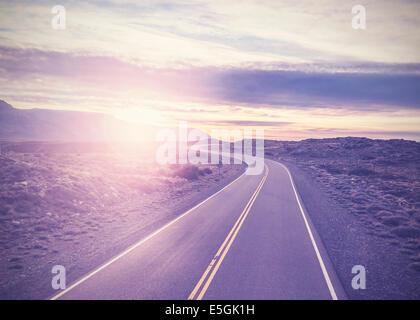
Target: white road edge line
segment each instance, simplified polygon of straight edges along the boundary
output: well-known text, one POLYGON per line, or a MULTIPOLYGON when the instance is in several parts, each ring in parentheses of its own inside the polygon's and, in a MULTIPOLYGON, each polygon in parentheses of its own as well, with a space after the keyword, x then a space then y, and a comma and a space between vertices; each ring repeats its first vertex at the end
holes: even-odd
POLYGON ((184 213, 168 223, 151 234, 147 236, 124 251, 104 264, 85 276, 80 279, 67 288, 62 291, 54 296, 50 300, 55 300, 62 296, 94 275, 121 258, 133 250, 152 238, 191 212, 202 205, 206 202, 214 197, 230 186, 244 176, 246 172, 246 169, 240 176, 221 189, 204 200, 184 213))
POLYGON ((293 179, 289 170, 285 165, 279 162, 278 162, 286 171, 287 172, 291 182, 294 193, 296 198, 303 218, 308 232, 319 263, 327 285, 333 300, 338 300, 338 299, 329 276, 326 268, 320 253, 317 245, 314 238, 310 227, 303 209, 297 193, 293 179))

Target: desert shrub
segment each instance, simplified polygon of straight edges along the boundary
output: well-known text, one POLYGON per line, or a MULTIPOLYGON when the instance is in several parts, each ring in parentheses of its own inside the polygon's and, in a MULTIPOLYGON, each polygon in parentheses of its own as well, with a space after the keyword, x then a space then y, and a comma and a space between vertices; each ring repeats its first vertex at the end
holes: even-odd
POLYGON ((10 194, 6 196, 2 196, 0 199, 1 203, 3 206, 8 205, 13 205, 15 202, 15 196, 12 194, 10 194))
POLYGON ((209 168, 205 168, 201 170, 200 171, 200 175, 202 175, 211 174, 212 172, 213 171, 209 168))
POLYGON ((382 219, 382 223, 389 226, 399 226, 401 224, 405 221, 405 219, 401 217, 385 217, 382 219))
POLYGON ((356 204, 363 204, 368 202, 368 201, 365 197, 361 196, 355 196, 351 198, 351 201, 356 204))
POLYGON ((393 174, 387 173, 383 173, 382 175, 381 173, 381 178, 385 180, 396 180, 396 179, 401 177, 398 176, 393 174))
POLYGON ((26 170, 22 168, 16 167, 18 168, 12 168, 9 172, 9 173, 13 178, 14 181, 19 182, 25 180, 26 172, 26 170))
POLYGON ((8 268, 8 269, 15 270, 19 270, 23 269, 23 266, 18 264, 14 265, 13 265, 8 268))
POLYGON ((355 168, 357 169, 352 169, 348 171, 348 175, 365 176, 372 176, 376 174, 376 172, 372 170, 365 168, 355 168))
POLYGON ((381 160, 377 160, 376 163, 377 165, 390 166, 394 166, 398 164, 398 161, 391 159, 379 159, 381 160))
POLYGON ((380 207, 382 206, 371 205, 373 206, 369 206, 367 209, 368 212, 372 214, 374 214, 378 212, 383 211, 384 208, 380 207))
POLYGON ((25 201, 33 203, 35 205, 39 205, 40 201, 41 201, 40 197, 36 194, 29 193, 23 192, 19 192, 20 193, 16 193, 14 196, 15 201, 18 202, 25 201))
POLYGON ((21 201, 16 204, 14 210, 20 213, 30 213, 33 207, 32 203, 28 201, 21 201))
POLYGON ((343 170, 339 168, 335 167, 331 165, 321 165, 319 166, 321 169, 325 169, 328 173, 333 174, 342 174, 343 172, 343 170))
POLYGON ((420 237, 420 230, 416 228, 400 226, 392 229, 392 233, 402 238, 416 238, 420 237))
POLYGON ((372 160, 376 159, 376 157, 372 155, 361 155, 361 160, 372 160))
POLYGON ((392 215, 392 213, 390 211, 386 210, 380 210, 376 212, 373 212, 376 218, 380 220, 384 218, 391 217, 392 215))
POLYGON ((411 263, 410 266, 410 267, 416 271, 420 272, 420 262, 413 262, 415 263, 411 263))
POLYGON ((407 198, 413 202, 415 202, 420 203, 420 192, 418 192, 418 188, 417 190, 413 190, 413 191, 407 194, 407 198))
POLYGON ((152 178, 150 179, 138 179, 135 189, 145 194, 149 194, 160 190, 163 186, 163 185, 168 183, 167 179, 163 178, 157 179, 159 178, 152 178))
MULTIPOLYGON (((58 185, 59 186, 54 186, 48 190, 46 192, 46 198, 52 201, 58 200, 62 200, 71 201, 77 198, 77 193, 73 190, 64 186, 58 185)), ((100 185, 102 184, 97 184, 100 185)))
POLYGON ((155 192, 157 190, 159 190, 158 186, 152 185, 144 185, 142 186, 138 189, 138 190, 143 193, 145 194, 149 194, 155 192))
POLYGON ((409 193, 409 191, 402 189, 398 190, 394 190, 388 191, 388 195, 389 194, 399 197, 407 196, 409 193))
POLYGON ((2 216, 8 215, 10 211, 10 207, 6 206, 0 204, 0 216, 1 216, 4 215, 2 216))
POLYGON ((182 167, 174 172, 174 176, 176 176, 187 179, 188 180, 197 180, 200 174, 200 171, 198 167, 193 165, 186 165, 182 167))
MULTIPOLYGON (((411 210, 407 210, 407 214, 411 216, 415 216, 420 212, 414 209, 411 210)), ((420 219, 420 216, 419 217, 420 219)))

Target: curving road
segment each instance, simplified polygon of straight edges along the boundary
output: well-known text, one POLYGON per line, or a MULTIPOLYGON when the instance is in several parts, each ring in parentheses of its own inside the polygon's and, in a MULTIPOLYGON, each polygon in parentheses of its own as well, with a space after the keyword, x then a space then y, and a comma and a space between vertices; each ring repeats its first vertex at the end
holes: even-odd
POLYGON ((243 175, 214 195, 139 242, 56 295, 51 299, 346 299, 345 294, 322 244, 301 203, 289 172, 282 164, 265 159, 265 172, 259 176, 243 175))

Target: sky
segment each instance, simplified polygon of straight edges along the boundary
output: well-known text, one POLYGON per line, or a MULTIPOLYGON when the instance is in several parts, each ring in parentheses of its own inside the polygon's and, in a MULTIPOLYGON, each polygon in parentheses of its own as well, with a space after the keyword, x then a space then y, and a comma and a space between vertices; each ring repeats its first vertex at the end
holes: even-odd
POLYGON ((280 1, 158 0, 30 1, 0 1, 0 98, 18 108, 43 108, 103 112, 131 122, 171 127, 181 121, 187 121, 191 126, 206 129, 263 129, 267 138, 290 140, 344 136, 365 136, 373 138, 402 138, 420 141, 420 18, 420 1, 356 0, 280 1), (352 29, 352 8, 355 4, 366 7, 366 29, 352 29), (51 9, 56 5, 64 6, 66 14, 65 29, 53 29, 51 22, 55 15, 51 9))

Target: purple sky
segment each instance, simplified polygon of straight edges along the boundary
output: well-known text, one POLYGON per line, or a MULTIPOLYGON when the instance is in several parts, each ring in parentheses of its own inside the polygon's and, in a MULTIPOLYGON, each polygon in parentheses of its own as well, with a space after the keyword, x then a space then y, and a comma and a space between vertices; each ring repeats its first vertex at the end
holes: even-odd
POLYGON ((131 122, 168 126, 184 120, 204 129, 221 127, 250 128, 264 128, 267 137, 287 139, 357 135, 379 138, 404 138, 420 140, 420 97, 419 20, 420 4, 412 1, 362 1, 367 13, 367 30, 355 30, 351 27, 353 2, 347 1, 264 1, 153 1, 105 0, 80 2, 60 1, 66 10, 66 29, 54 30, 51 25, 53 1, 0 1, 0 98, 19 108, 42 108, 106 112, 131 122))

